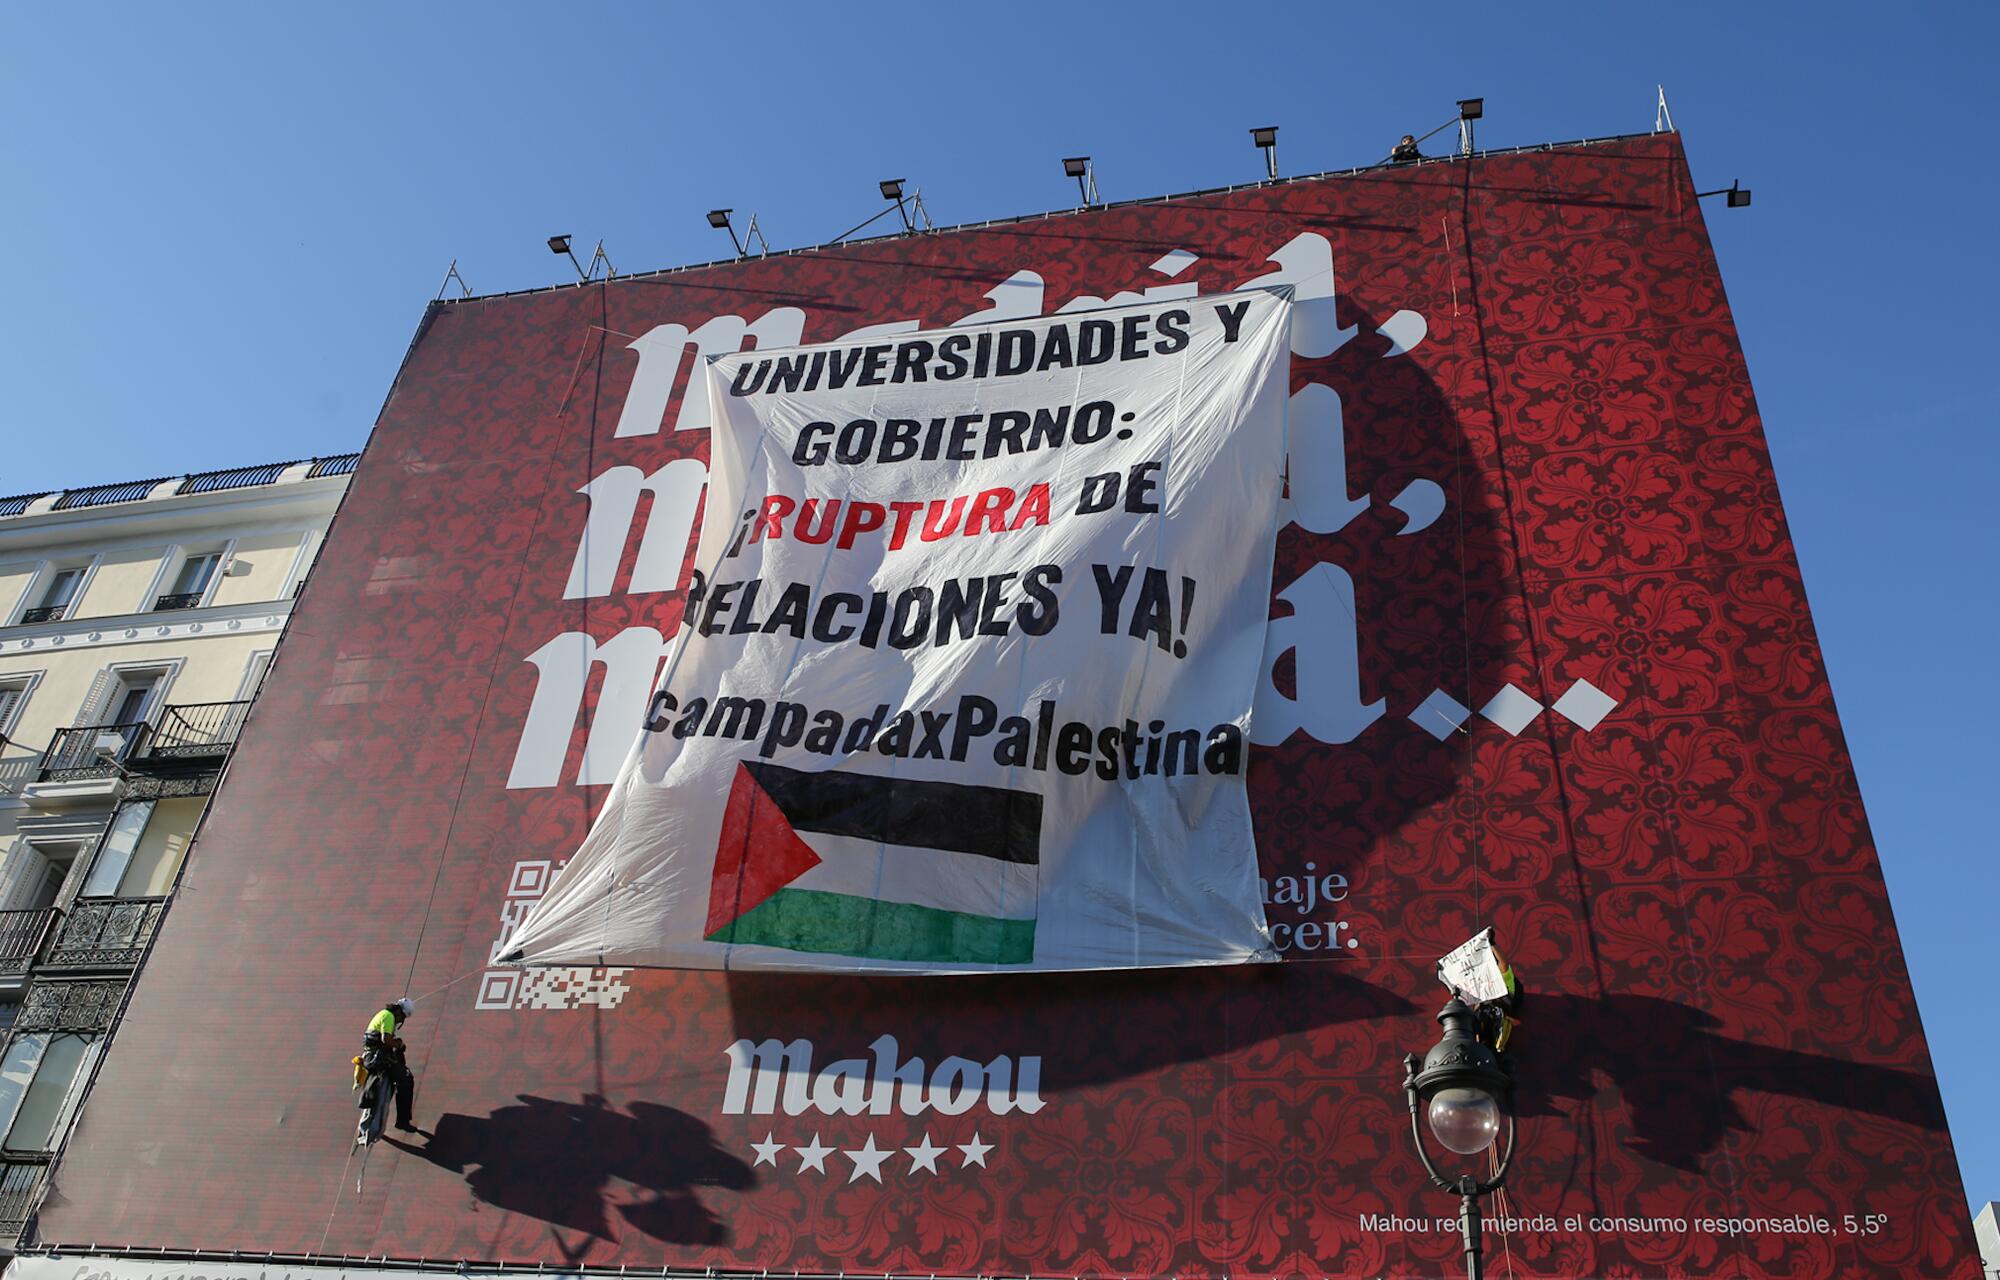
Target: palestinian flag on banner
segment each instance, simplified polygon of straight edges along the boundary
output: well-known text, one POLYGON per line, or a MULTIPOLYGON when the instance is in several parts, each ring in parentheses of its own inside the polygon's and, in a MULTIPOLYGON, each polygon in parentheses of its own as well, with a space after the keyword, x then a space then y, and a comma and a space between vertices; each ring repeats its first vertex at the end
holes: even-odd
POLYGON ((716 851, 704 936, 707 940, 889 961, 944 965, 1029 965, 1034 957, 1043 798, 1035 792, 841 772, 809 772, 745 760, 736 769, 716 851))

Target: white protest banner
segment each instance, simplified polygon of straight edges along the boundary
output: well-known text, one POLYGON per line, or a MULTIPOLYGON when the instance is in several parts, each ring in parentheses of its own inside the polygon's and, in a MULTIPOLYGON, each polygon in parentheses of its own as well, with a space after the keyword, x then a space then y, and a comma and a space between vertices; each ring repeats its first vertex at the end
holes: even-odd
POLYGON ((1510 969, 1497 950, 1493 929, 1489 926, 1439 960, 1437 970, 1440 982, 1455 996, 1476 1008, 1488 1002, 1505 999, 1514 992, 1510 969))
POLYGON ((1285 445, 1290 300, 1285 293, 1250 291, 864 341, 733 354, 710 364, 711 480, 684 624, 632 752, 594 828, 537 908, 515 930, 510 958, 533 964, 974 972, 1218 964, 1270 957, 1245 787, 1249 716, 1261 672, 1285 445))

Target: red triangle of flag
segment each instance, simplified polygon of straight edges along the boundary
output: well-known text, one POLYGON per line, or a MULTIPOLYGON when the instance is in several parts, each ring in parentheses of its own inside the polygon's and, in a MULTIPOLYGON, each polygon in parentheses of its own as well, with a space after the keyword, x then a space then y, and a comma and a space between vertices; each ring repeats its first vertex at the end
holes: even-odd
POLYGON ((704 936, 710 936, 767 900, 773 894, 821 862, 820 857, 796 833, 776 803, 739 762, 728 799, 716 852, 704 936))

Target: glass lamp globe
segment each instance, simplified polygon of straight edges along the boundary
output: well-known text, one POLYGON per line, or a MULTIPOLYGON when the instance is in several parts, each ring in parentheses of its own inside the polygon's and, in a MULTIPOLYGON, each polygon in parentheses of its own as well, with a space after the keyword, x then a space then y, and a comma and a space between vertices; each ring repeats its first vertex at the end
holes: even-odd
POLYGON ((1428 1116, 1430 1127, 1437 1140, 1448 1149, 1462 1155, 1475 1154, 1490 1147, 1498 1136, 1500 1125, 1499 1108, 1492 1096, 1480 1089, 1459 1087, 1440 1090, 1429 1102, 1428 1116))

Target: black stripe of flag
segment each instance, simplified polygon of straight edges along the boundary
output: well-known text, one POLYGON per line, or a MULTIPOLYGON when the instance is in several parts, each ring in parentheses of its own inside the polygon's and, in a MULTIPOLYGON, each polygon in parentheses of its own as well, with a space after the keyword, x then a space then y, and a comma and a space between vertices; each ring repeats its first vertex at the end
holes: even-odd
POLYGON ((765 762, 743 761, 744 766, 794 829, 981 856, 1013 863, 1038 865, 1043 799, 1039 793, 995 787, 927 781, 837 772, 804 772, 765 762))

